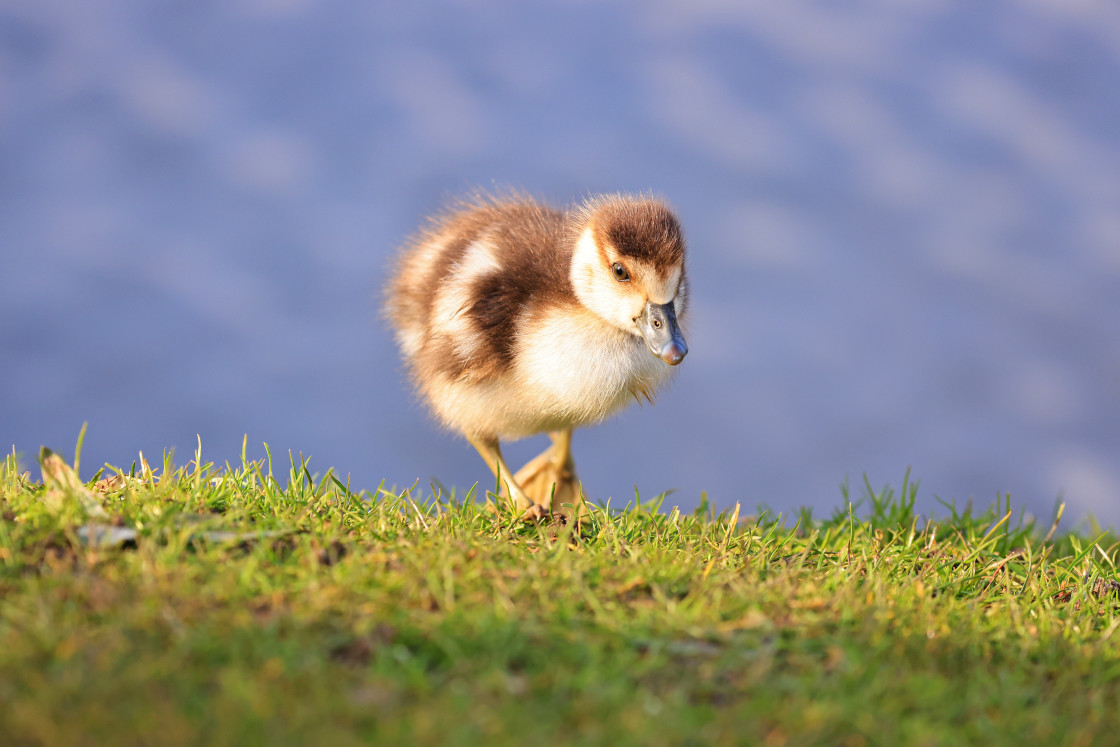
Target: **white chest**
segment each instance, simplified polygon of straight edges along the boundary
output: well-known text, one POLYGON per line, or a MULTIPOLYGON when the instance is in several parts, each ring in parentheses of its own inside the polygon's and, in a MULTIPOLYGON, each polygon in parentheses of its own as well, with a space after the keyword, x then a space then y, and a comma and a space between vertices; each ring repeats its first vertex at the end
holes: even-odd
POLYGON ((517 375, 523 384, 521 393, 540 413, 571 420, 573 425, 595 422, 631 402, 643 391, 651 393, 671 375, 672 369, 649 352, 641 338, 608 324, 587 313, 574 313, 569 309, 542 314, 525 327, 518 350, 517 375))

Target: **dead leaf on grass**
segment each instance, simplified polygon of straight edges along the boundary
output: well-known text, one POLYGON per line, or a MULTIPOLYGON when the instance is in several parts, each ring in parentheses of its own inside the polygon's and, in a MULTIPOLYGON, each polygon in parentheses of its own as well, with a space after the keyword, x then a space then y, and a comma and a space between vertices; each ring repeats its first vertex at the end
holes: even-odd
POLYGON ((98 480, 93 486, 93 490, 103 494, 113 493, 124 489, 130 486, 141 486, 145 484, 143 479, 124 473, 120 473, 98 480))
POLYGON ((77 534, 82 543, 88 546, 102 548, 118 547, 126 549, 136 549, 139 533, 130 527, 95 524, 88 524, 77 529, 77 534))
POLYGON ((69 496, 77 499, 88 516, 98 518, 107 518, 108 514, 91 491, 87 489, 73 469, 66 464, 64 460, 45 446, 41 448, 39 460, 42 469, 43 481, 48 488, 42 499, 52 511, 59 512, 69 496))
POLYGON ((191 536, 191 540, 200 539, 218 544, 229 544, 246 545, 266 539, 280 538, 289 536, 297 532, 290 530, 268 530, 246 531, 213 530, 199 532, 191 536))

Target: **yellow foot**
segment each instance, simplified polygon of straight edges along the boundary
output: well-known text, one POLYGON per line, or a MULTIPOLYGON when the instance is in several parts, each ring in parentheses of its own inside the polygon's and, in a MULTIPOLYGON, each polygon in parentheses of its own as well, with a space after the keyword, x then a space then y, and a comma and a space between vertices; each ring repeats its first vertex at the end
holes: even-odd
POLYGON ((550 434, 554 444, 528 463, 515 475, 514 480, 523 490, 525 494, 536 506, 551 507, 551 512, 576 517, 587 513, 583 506, 580 485, 576 473, 570 450, 571 430, 550 434))
POLYGON ((551 513, 545 505, 534 504, 523 512, 520 517, 522 521, 539 523, 550 518, 551 513))

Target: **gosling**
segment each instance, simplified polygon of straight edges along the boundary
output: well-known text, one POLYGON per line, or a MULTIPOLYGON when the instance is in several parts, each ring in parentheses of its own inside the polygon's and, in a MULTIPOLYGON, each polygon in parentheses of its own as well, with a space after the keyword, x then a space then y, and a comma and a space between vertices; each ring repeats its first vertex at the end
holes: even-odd
POLYGON ((502 198, 483 196, 459 203, 433 218, 403 246, 387 289, 385 311, 416 389, 439 421, 471 442, 527 519, 541 519, 567 505, 579 510, 582 498, 571 453, 572 429, 600 421, 641 397, 650 401, 689 351, 680 327, 686 305, 685 240, 677 217, 659 198, 617 194, 593 197, 565 210, 555 210, 525 196, 502 198), (549 431, 553 444, 514 475, 503 460, 499 443, 549 431))

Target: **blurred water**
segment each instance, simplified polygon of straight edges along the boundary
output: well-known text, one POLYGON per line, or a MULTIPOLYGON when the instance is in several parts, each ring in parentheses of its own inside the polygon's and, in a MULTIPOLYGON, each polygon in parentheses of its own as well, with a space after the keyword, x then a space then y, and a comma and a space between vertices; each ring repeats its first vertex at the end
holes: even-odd
MULTIPOLYGON (((469 446, 438 431, 409 398, 388 333, 377 321, 377 291, 394 248, 440 202, 478 185, 515 185, 559 203, 598 190, 656 190, 676 205, 689 237, 694 292, 687 359, 673 388, 649 405, 576 436, 577 462, 590 495, 620 502, 674 488, 668 503, 693 508, 705 490, 718 506, 837 507, 840 480, 895 482, 910 465, 925 498, 989 503, 1003 490, 1041 516, 1064 494, 1070 516, 1120 521, 1120 5, 1067 0, 973 3, 554 2, 322 3, 306 0, 234 2, 8 2, 0 9, 0 441, 30 455, 43 443, 68 451, 83 421, 90 422, 82 473, 175 446, 184 463, 200 434, 205 458, 234 461, 248 432, 252 456, 301 450, 319 471, 333 466, 360 487, 439 480, 463 488, 489 475, 469 446)), ((529 458, 542 441, 514 447, 513 462, 529 458)))

